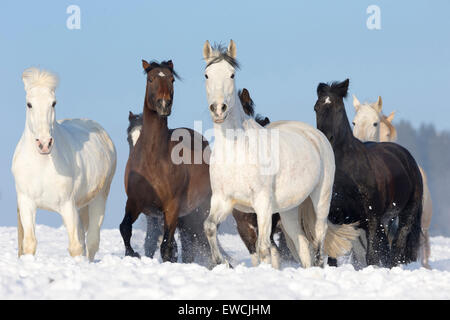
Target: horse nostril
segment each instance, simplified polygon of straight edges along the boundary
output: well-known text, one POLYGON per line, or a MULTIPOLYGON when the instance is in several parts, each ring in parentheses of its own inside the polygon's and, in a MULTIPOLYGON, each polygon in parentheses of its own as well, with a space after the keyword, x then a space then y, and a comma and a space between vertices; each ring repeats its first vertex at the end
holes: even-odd
POLYGON ((227 105, 225 104, 223 104, 221 110, 222 108, 222 112, 225 112, 227 109, 227 105))
POLYGON ((48 144, 48 147, 51 147, 53 140, 51 137, 48 144))
POLYGON ((215 104, 211 104, 210 107, 209 107, 212 112, 216 111, 215 110, 215 104))

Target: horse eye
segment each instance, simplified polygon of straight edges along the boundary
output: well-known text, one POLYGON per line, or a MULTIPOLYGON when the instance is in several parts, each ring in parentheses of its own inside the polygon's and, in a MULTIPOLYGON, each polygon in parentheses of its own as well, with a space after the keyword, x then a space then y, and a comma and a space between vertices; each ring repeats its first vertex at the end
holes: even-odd
POLYGON ((150 82, 152 82, 152 78, 150 76, 148 79, 148 82, 152 83, 150 82))
POLYGON ((29 103, 27 103, 27 106, 30 110, 32 107, 33 106, 29 103))
POLYGON ((205 78, 208 79, 208 75, 206 74, 205 73, 205 78))
POLYGON ((376 127, 377 127, 378 123, 374 123, 373 126, 376 127))
POLYGON ((234 73, 231 75, 231 79, 234 79, 235 74, 234 73))
POLYGON ((355 122, 352 122, 352 125, 355 126, 355 122))
POLYGON ((52 104, 53 109, 55 107, 57 102, 55 100, 52 104))

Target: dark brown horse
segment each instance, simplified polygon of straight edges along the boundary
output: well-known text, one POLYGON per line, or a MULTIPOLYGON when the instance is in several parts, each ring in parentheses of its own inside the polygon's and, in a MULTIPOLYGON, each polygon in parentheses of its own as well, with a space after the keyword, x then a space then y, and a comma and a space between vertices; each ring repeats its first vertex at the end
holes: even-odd
MULTIPOLYGON (((177 225, 179 233, 181 245, 181 260, 185 263, 197 262, 203 264, 208 262, 209 252, 209 245, 206 237, 204 233, 203 223, 207 217, 208 211, 196 211, 193 213, 179 218, 177 225)), ((161 244, 164 231, 164 216, 162 212, 156 215, 146 215, 147 224, 147 228, 144 246, 145 256, 153 258, 154 254, 161 244)), ((133 114, 130 110, 128 119, 129 123, 127 130, 127 140, 129 144, 130 155, 142 131, 143 119, 143 114, 133 114)))
MULTIPOLYGON (((153 62, 149 63, 143 60, 142 64, 147 76, 147 82, 143 113, 143 119, 142 132, 133 149, 128 160, 125 172, 125 189, 128 197, 126 205, 124 218, 120 226, 120 230, 125 246, 125 255, 139 257, 138 253, 133 250, 130 243, 132 232, 132 225, 136 220, 141 212, 147 215, 158 215, 161 211, 164 216, 164 233, 161 245, 161 254, 163 261, 176 262, 176 243, 174 239, 174 233, 177 226, 178 218, 191 214, 197 211, 205 212, 205 217, 209 209, 211 193, 209 171, 209 166, 204 159, 209 159, 209 146, 199 133, 187 128, 179 128, 190 135, 190 155, 182 154, 185 149, 181 150, 180 156, 185 160, 187 156, 191 161, 176 164, 172 158, 172 151, 179 141, 172 141, 171 137, 174 130, 170 130, 167 125, 167 118, 171 113, 174 89, 173 85, 176 75, 171 60, 160 63, 153 62)), ((204 223, 199 218, 199 224, 204 223)), ((195 238, 194 233, 189 234, 195 238)))

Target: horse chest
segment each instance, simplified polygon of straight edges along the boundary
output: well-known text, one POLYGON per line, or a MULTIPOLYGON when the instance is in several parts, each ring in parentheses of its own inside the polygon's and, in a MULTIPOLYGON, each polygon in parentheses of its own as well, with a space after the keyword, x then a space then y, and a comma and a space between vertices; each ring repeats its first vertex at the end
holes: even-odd
POLYGON ((13 170, 15 176, 18 192, 34 200, 35 203, 38 208, 57 211, 62 203, 68 200, 73 184, 73 179, 69 176, 57 174, 57 171, 52 162, 51 159, 38 159, 34 161, 33 158, 22 157, 16 164, 17 169, 20 168, 20 170, 13 170))
POLYGON ((248 200, 251 196, 261 188, 263 183, 254 177, 258 175, 253 174, 254 168, 246 165, 239 166, 231 165, 223 165, 219 166, 211 165, 211 186, 214 193, 220 193, 239 202, 242 199, 248 200))

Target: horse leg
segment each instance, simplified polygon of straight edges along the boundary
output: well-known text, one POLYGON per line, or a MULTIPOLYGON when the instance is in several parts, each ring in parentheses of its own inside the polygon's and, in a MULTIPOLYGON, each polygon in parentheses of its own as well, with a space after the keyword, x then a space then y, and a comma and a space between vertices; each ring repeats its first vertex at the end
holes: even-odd
POLYGON ((352 265, 356 268, 354 269, 358 270, 362 269, 367 266, 366 256, 367 248, 367 239, 366 232, 364 229, 360 228, 359 230, 360 234, 356 239, 352 241, 352 249, 351 254, 352 252, 351 260, 352 258, 352 265))
POLYGON ((389 267, 388 261, 389 253, 389 245, 387 237, 384 226, 376 214, 372 212, 365 216, 369 216, 368 223, 368 229, 366 234, 367 240, 367 247, 366 260, 368 265, 377 265, 383 267, 389 267))
POLYGON ((331 185, 328 189, 322 188, 314 190, 310 197, 313 205, 315 216, 314 236, 314 240, 312 244, 315 255, 313 265, 323 267, 324 265, 324 243, 327 231, 328 225, 328 216, 330 207, 331 195, 331 185))
POLYGON ((20 211, 18 205, 17 208, 17 217, 18 223, 17 228, 18 234, 18 256, 21 257, 19 256, 23 255, 23 244, 24 234, 23 227, 20 216, 20 211))
POLYGON ((231 201, 225 200, 213 194, 211 198, 211 206, 210 213, 208 217, 204 223, 204 229, 207 237, 211 252, 211 268, 217 265, 222 264, 229 264, 223 257, 219 249, 217 238, 217 225, 224 220, 231 213, 233 209, 233 205, 231 201))
POLYGON ((255 213, 247 213, 241 212, 235 209, 233 211, 233 216, 236 222, 238 232, 241 238, 248 250, 251 256, 252 265, 256 266, 260 263, 256 253, 257 231, 257 219, 255 213))
POLYGON ((18 195, 18 218, 20 221, 18 224, 18 234, 21 239, 19 237, 19 255, 35 255, 37 243, 35 233, 35 227, 36 207, 33 201, 24 196, 18 195))
POLYGON ((150 257, 148 258, 153 258, 155 252, 158 246, 158 242, 159 238, 163 233, 163 228, 161 228, 161 218, 157 216, 150 215, 146 215, 147 224, 147 228, 144 246, 145 252, 145 256, 150 257))
POLYGON ((103 222, 105 211, 106 202, 106 198, 100 193, 96 198, 93 199, 89 205, 89 216, 88 225, 89 225, 86 238, 87 254, 89 261, 93 261, 96 254, 99 248, 100 238, 100 229, 103 222))
POLYGON ((430 250, 431 252, 430 246, 429 235, 429 231, 427 230, 422 230, 421 237, 422 242, 421 245, 421 253, 422 257, 421 258, 421 265, 427 269, 431 269, 431 267, 429 264, 430 250))
POLYGON ((274 214, 276 215, 272 215, 272 220, 270 238, 271 245, 270 252, 271 250, 271 255, 272 267, 275 269, 280 269, 280 253, 279 249, 274 240, 274 235, 276 231, 277 225, 280 219, 278 213, 274 214))
POLYGON ((120 225, 120 232, 124 242, 125 250, 125 256, 128 256, 140 258, 140 255, 132 249, 130 241, 132 234, 132 225, 138 217, 140 212, 136 207, 135 202, 128 199, 126 204, 125 215, 120 225))
POLYGON ((179 213, 178 204, 173 201, 169 205, 164 211, 164 233, 163 240, 160 247, 161 256, 163 261, 164 262, 168 261, 173 262, 177 262, 177 245, 174 236, 177 225, 179 213))
POLYGON ((88 231, 89 225, 89 206, 82 207, 84 208, 79 209, 79 215, 82 223, 83 229, 85 233, 88 231))
MULTIPOLYGON (((293 243, 295 248, 296 252, 292 252, 292 255, 299 258, 300 262, 305 269, 311 266, 311 253, 309 247, 309 242, 300 224, 298 207, 294 207, 288 211, 280 212, 280 216, 283 228, 286 234, 293 243)), ((293 248, 289 248, 292 250, 293 248)))
POLYGON ((62 206, 60 213, 63 219, 64 224, 67 230, 69 237, 69 252, 72 257, 77 257, 83 255, 85 252, 85 236, 82 225, 78 210, 73 202, 70 201, 62 206))
POLYGON ((417 255, 419 250, 421 229, 422 198, 416 199, 413 196, 406 206, 399 214, 399 223, 398 230, 393 241, 391 253, 391 265, 395 266, 399 264, 412 262, 417 260, 417 255))
POLYGON ((193 230, 190 229, 187 223, 191 215, 196 213, 191 213, 184 217, 178 219, 178 227, 180 238, 181 245, 182 263, 190 263, 194 262, 194 255, 195 257, 194 248, 195 239, 193 230))

